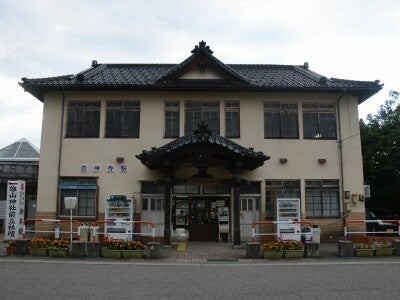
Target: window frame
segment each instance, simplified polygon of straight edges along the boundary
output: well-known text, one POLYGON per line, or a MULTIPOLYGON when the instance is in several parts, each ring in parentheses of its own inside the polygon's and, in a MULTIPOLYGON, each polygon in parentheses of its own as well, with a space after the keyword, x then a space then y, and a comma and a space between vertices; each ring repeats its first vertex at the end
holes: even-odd
POLYGON ((218 100, 200 101, 191 101, 187 100, 189 101, 184 101, 184 118, 185 116, 184 125, 184 135, 191 135, 197 129, 197 125, 203 121, 209 124, 209 129, 211 129, 213 134, 220 135, 220 103, 218 100), (215 120, 214 124, 209 121, 213 118, 205 118, 204 114, 208 113, 211 115, 213 113, 217 116, 217 120, 215 120), (199 114, 199 117, 195 118, 194 116, 192 122, 188 123, 188 114, 193 114, 191 115, 199 114), (213 125, 217 126, 217 128, 214 128, 213 125), (193 120, 198 119, 198 122, 193 120), (191 128, 188 127, 191 125, 191 128))
MULTIPOLYGON (((78 197, 78 211, 73 209, 73 217, 80 219, 96 219, 98 214, 98 201, 99 189, 96 177, 61 177, 59 182, 58 189, 58 202, 57 213, 59 217, 69 217, 70 215, 69 210, 62 209, 64 205, 63 198, 63 191, 75 191, 75 194, 71 193, 71 194, 65 196, 74 196, 78 197), (94 215, 78 215, 79 210, 80 198, 79 191, 94 191, 93 205, 94 215), (85 180, 88 183, 84 183, 85 180)), ((85 204, 85 210, 87 211, 89 205, 85 204)))
POLYGON ((309 102, 303 102, 302 105, 303 132, 303 139, 316 140, 337 140, 338 136, 337 111, 337 107, 335 103, 309 102), (333 130, 321 130, 321 127, 327 127, 332 126, 332 123, 328 125, 329 120, 333 121, 334 129, 334 136, 330 137, 328 136, 333 130), (333 114, 333 118, 326 118, 329 114, 333 114), (306 135, 306 127, 311 127, 310 128, 306 135), (308 121, 306 121, 306 115, 310 115, 308 121), (326 124, 322 124, 324 119, 326 124), (313 127, 319 127, 315 130, 313 127))
MULTIPOLYGON (((305 180, 305 202, 306 218, 313 219, 335 219, 340 218, 341 211, 340 210, 340 191, 339 180, 335 179, 313 179, 315 180, 309 179, 311 180, 305 180), (323 215, 326 210, 324 206, 326 205, 325 201, 326 197, 323 193, 328 191, 329 192, 335 191, 336 195, 336 203, 330 203, 329 204, 330 208, 334 204, 335 204, 337 208, 337 214, 333 215, 332 212, 332 208, 329 209, 330 213, 329 215, 323 215), (308 215, 311 210, 315 213, 316 209, 315 208, 309 209, 309 205, 316 205, 314 200, 311 204, 309 201, 309 191, 319 191, 319 196, 320 202, 319 202, 321 213, 320 215, 308 215)), ((328 199, 332 199, 331 195, 329 195, 328 199)))
POLYGON ((105 138, 140 138, 140 125, 141 105, 140 100, 107 100, 106 102, 105 115, 106 113, 105 124, 105 138), (120 126, 120 133, 116 135, 116 129, 114 128, 113 130, 108 126, 115 127, 120 126), (111 122, 109 114, 114 113, 113 120, 115 122, 111 122), (128 117, 128 121, 125 121, 125 117, 128 117), (118 112, 120 114, 118 117, 118 112))
POLYGON ((289 101, 264 101, 263 104, 264 133, 264 139, 299 139, 299 106, 297 102, 289 101), (274 117, 270 118, 266 117, 268 113, 277 115, 279 120, 279 124, 275 124, 272 122, 276 121, 274 117), (274 125, 279 127, 279 135, 277 136, 274 135, 274 125), (268 125, 272 126, 271 130, 271 135, 267 135, 268 131, 267 130, 268 125), (296 127, 295 129, 290 129, 291 123, 295 123, 296 127), (285 124, 287 127, 287 133, 284 132, 285 124), (271 119, 271 124, 267 123, 271 119), (295 135, 291 134, 295 133, 295 135))
POLYGON ((178 138, 180 135, 180 101, 166 100, 164 103, 164 138, 178 138), (167 116, 167 112, 172 114, 177 113, 177 116, 167 116), (167 124, 169 119, 172 122, 169 124, 167 124), (174 134, 175 130, 177 130, 178 131, 174 134), (174 128, 175 125, 178 128, 174 128), (169 130, 168 134, 167 130, 169 130), (175 124, 174 122, 175 119, 175 124))
POLYGON ((266 179, 265 182, 265 219, 276 219, 276 202, 277 198, 286 198, 301 199, 301 183, 300 179, 266 179), (292 197, 287 195, 283 195, 280 197, 277 196, 277 193, 283 193, 285 192, 294 193, 298 192, 298 194, 292 197), (274 193, 273 197, 268 195, 269 192, 274 193), (267 212, 269 207, 271 212, 272 210, 272 215, 267 212), (267 185, 270 181, 273 185, 267 185), (270 199, 270 201, 267 200, 270 199))
POLYGON ((225 137, 228 138, 240 138, 241 133, 240 110, 240 101, 225 101, 224 104, 225 129, 225 137), (237 128, 237 134, 234 134, 235 130, 236 129, 231 129, 235 127, 235 126, 239 128, 237 128), (237 116, 233 116, 234 113, 237 113, 237 116), (230 124, 229 128, 229 132, 228 129, 228 124, 230 124))
POLYGON ((66 122, 65 133, 65 138, 99 138, 100 134, 101 102, 100 100, 81 101, 82 100, 72 100, 67 102, 66 122), (92 134, 88 134, 89 130, 93 130, 92 134), (85 119, 89 118, 90 122, 85 119), (79 112, 81 112, 81 116, 79 116, 79 112), (90 128, 91 125, 94 128, 90 128), (79 117, 81 119, 79 122, 79 117), (90 129, 86 128, 89 127, 90 129))

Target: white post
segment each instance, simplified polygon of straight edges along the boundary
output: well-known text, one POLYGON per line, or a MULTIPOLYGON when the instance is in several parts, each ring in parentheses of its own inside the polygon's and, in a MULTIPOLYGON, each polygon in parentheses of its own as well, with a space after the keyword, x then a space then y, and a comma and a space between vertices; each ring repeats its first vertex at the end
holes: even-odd
POLYGON ((73 237, 72 234, 73 236, 72 232, 73 228, 72 230, 72 209, 70 209, 70 252, 72 255, 72 239, 73 237))

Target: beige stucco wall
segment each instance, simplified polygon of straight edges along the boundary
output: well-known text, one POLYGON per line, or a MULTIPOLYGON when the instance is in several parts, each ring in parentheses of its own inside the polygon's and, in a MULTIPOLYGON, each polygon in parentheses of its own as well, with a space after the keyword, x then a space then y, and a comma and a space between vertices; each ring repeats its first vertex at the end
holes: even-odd
MULTIPOLYGON (((224 101, 240 101, 241 137, 233 140, 245 147, 254 147, 256 151, 261 151, 272 157, 263 166, 251 172, 245 172, 242 177, 250 180, 281 179, 301 179, 301 191, 303 216, 305 212, 305 200, 304 179, 341 179, 339 144, 337 140, 303 140, 302 135, 302 117, 301 102, 320 101, 336 102, 340 94, 324 94, 233 92, 108 92, 65 92, 65 117, 67 112, 66 105, 69 100, 101 100, 100 138, 65 138, 65 128, 62 133, 60 176, 83 176, 98 177, 99 191, 99 212, 104 212, 104 199, 111 194, 125 194, 139 198, 140 181, 162 178, 161 174, 151 171, 141 164, 135 155, 154 146, 158 147, 172 140, 163 138, 164 128, 164 100, 180 100, 180 135, 184 134, 184 101, 192 100, 205 101, 216 100, 220 101, 220 123, 221 135, 224 135, 224 101), (105 126, 105 100, 141 100, 140 139, 126 139, 104 138, 105 126), (269 100, 294 101, 299 103, 299 130, 300 138, 295 140, 279 139, 264 139, 263 102, 269 100), (104 170, 109 163, 117 167, 116 157, 124 157, 128 168, 127 173, 121 173, 117 170, 109 174, 104 170), (98 173, 92 172, 92 167, 96 162, 102 166, 102 171, 98 173), (90 170, 84 174, 80 173, 80 164, 87 164, 90 170), (326 164, 318 164, 318 158, 326 158, 326 164), (287 164, 281 164, 278 158, 287 158, 287 164)), ((51 93, 45 96, 44 107, 39 181, 38 200, 38 212, 56 211, 58 167, 58 160, 60 148, 60 129, 62 117, 62 93, 51 93)), ((344 140, 343 145, 344 189, 356 194, 363 194, 363 186, 361 150, 358 122, 357 99, 346 94, 340 101, 341 132, 344 140)), ((362 202, 358 202, 351 210, 363 211, 364 207, 362 202)), ((262 187, 262 211, 264 211, 264 181, 262 187)), ((139 211, 139 202, 135 208, 139 211)))

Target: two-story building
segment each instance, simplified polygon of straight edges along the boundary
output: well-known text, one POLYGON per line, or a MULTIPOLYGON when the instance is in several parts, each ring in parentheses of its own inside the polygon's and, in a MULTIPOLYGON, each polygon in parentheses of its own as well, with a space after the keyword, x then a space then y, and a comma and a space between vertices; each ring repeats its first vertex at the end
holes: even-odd
POLYGON ((311 71, 307 63, 300 65, 273 65, 225 64, 216 58, 205 42, 200 42, 189 57, 179 64, 100 64, 93 60, 90 68, 75 75, 23 80, 20 86, 44 103, 37 213, 38 218, 68 217, 62 199, 66 196, 78 196, 79 206, 74 212, 75 217, 89 220, 104 219, 104 201, 110 194, 126 195, 136 199, 135 218, 156 222, 157 234, 169 245, 173 229, 181 227, 188 230, 189 240, 217 240, 216 215, 218 207, 229 207, 228 237, 235 245, 250 238, 252 221, 276 219, 276 198, 300 198, 301 218, 319 225, 323 236, 342 235, 344 218, 364 218, 365 212, 363 197, 363 172, 358 113, 358 105, 379 91, 381 87, 378 81, 359 81, 329 78, 311 71))

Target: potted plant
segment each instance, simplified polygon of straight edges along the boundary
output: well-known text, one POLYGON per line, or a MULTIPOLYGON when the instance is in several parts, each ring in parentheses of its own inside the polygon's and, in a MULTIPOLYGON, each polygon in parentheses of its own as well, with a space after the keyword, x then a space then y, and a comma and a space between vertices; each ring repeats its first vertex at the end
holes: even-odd
POLYGON ((101 252, 103 257, 110 258, 121 258, 122 252, 121 254, 121 250, 125 247, 122 241, 116 240, 109 238, 108 238, 101 241, 101 252))
POLYGON ((142 258, 143 252, 145 248, 145 246, 141 241, 135 240, 133 241, 125 241, 124 243, 124 247, 122 251, 122 257, 127 258, 142 258))
POLYGON ((273 240, 271 241, 264 241, 262 244, 263 257, 266 258, 270 259, 277 258, 281 258, 283 255, 283 250, 282 243, 281 241, 273 240))
POLYGON ((353 241, 353 245, 354 251, 356 256, 361 257, 369 257, 374 255, 374 247, 373 247, 371 239, 365 236, 365 237, 354 238, 353 241))
POLYGON ((303 257, 304 253, 304 250, 303 243, 298 241, 284 241, 283 243, 284 257, 287 258, 299 258, 303 257))
POLYGON ((58 257, 66 257, 68 252, 69 242, 67 239, 57 239, 52 241, 48 251, 49 256, 58 257))
POLYGON ((7 253, 8 255, 15 254, 15 240, 9 240, 8 242, 7 249, 6 247, 7 253))
POLYGON ((380 239, 378 240, 374 240, 373 245, 373 246, 375 250, 375 256, 392 256, 394 248, 390 239, 380 239))
POLYGON ((50 239, 37 237, 38 238, 33 238, 29 243, 29 253, 30 255, 39 256, 45 256, 47 255, 47 251, 51 243, 50 239))

